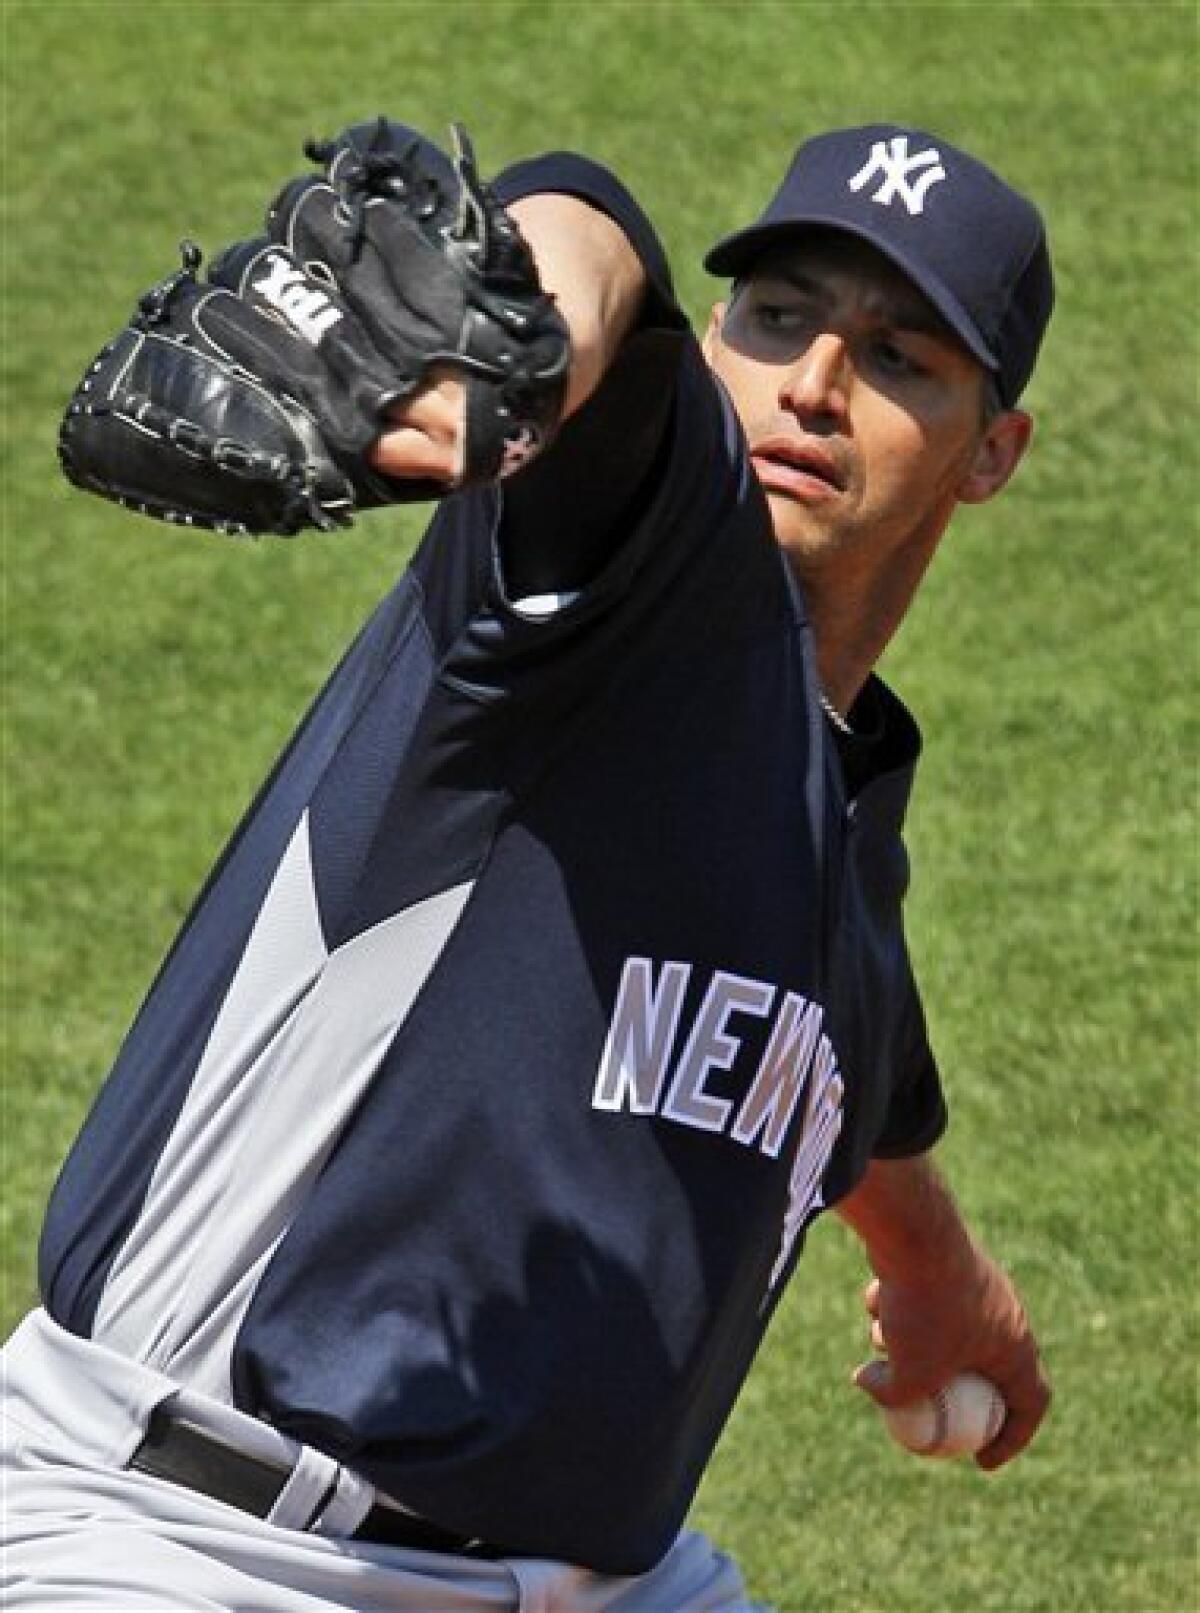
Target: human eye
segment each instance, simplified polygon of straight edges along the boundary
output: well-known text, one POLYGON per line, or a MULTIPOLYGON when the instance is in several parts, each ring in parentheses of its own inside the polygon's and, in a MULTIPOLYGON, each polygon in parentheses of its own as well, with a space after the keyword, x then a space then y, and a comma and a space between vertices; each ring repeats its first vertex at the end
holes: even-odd
POLYGON ((872 344, 872 356, 881 371, 891 377, 899 379, 920 379, 929 374, 928 368, 909 346, 901 340, 889 335, 879 335, 872 344))
POLYGON ((797 345, 804 345, 811 337, 814 326, 814 318, 811 311, 792 298, 772 297, 768 295, 757 299, 753 311, 754 324, 761 337, 778 345, 786 343, 790 353, 797 345))
POLYGON ((768 301, 759 301, 755 308, 755 316, 760 327, 768 331, 779 332, 795 329, 798 323, 798 314, 796 310, 781 303, 768 301))

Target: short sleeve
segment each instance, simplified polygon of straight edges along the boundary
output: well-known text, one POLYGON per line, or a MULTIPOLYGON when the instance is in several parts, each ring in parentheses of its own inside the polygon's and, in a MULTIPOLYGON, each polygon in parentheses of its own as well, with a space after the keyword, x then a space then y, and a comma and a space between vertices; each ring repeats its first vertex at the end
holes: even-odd
POLYGON ((909 952, 902 913, 911 873, 902 830, 921 749, 920 730, 901 701, 877 677, 871 677, 850 713, 855 731, 852 741, 832 731, 827 737, 836 763, 831 776, 847 836, 835 975, 838 1030, 847 1065, 856 1078, 862 1123, 856 1169, 864 1169, 868 1157, 897 1158, 921 1153, 934 1145, 947 1125, 946 1103, 909 952))
POLYGON ((565 424, 551 450, 504 486, 498 549, 507 594, 513 600, 577 593, 602 571, 632 527, 637 508, 653 496, 655 476, 665 473, 663 446, 677 401, 678 370, 686 347, 693 344, 687 321, 677 304, 666 254, 648 218, 623 184, 603 166, 576 154, 559 152, 523 162, 503 172, 494 187, 506 205, 530 194, 568 194, 604 212, 618 225, 639 258, 646 277, 646 292, 637 322, 593 397, 565 424))
POLYGON ((902 1158, 925 1152, 937 1142, 946 1128, 948 1116, 937 1063, 928 1039, 924 1014, 916 986, 910 977, 908 1000, 898 1029, 891 1098, 881 1133, 876 1140, 873 1152, 876 1158, 902 1158))
POLYGON ((455 745, 477 747, 485 727, 497 775, 511 791, 527 789, 571 728, 641 659, 711 654, 722 644, 749 643, 792 620, 795 609, 737 415, 674 302, 664 256, 645 218, 619 183, 583 159, 540 159, 498 183, 506 199, 555 186, 592 197, 622 222, 644 259, 651 288, 641 320, 596 392, 534 465, 497 485, 467 490, 443 500, 409 568, 439 685, 460 701, 455 745))

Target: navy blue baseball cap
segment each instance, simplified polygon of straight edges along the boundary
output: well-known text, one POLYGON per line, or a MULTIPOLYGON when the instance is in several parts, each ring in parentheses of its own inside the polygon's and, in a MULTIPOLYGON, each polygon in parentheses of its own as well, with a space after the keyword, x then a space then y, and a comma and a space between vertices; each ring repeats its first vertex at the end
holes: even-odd
POLYGON ((970 351, 994 374, 1002 405, 1013 406, 1030 377, 1054 300, 1052 271, 1043 221, 1036 207, 979 160, 923 131, 891 123, 828 132, 801 144, 778 191, 756 223, 721 240, 704 259, 707 270, 732 279, 743 275, 759 255, 812 227, 839 229, 862 238, 888 258, 915 284, 970 351))

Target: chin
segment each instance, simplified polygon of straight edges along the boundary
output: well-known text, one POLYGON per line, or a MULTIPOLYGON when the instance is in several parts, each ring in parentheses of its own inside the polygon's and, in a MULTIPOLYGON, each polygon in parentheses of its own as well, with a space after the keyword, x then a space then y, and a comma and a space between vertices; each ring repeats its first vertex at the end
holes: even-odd
POLYGON ((796 562, 814 562, 837 553, 844 547, 844 538, 837 530, 815 519, 812 513, 792 500, 778 494, 768 493, 767 500, 776 541, 788 558, 796 562))

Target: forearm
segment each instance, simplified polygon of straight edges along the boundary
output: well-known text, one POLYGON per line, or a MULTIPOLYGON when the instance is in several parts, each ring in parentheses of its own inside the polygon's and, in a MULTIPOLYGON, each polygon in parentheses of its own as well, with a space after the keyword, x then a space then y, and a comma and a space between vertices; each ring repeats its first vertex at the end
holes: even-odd
POLYGON ((553 295, 571 333, 572 363, 563 416, 579 408, 595 390, 637 318, 646 289, 645 271, 621 228, 603 212, 574 197, 560 194, 535 194, 513 202, 509 209, 533 251, 543 289, 553 295))
POLYGON ((952 1195, 928 1153, 903 1160, 873 1160, 860 1184, 836 1206, 838 1215, 854 1230, 864 1245, 871 1267, 879 1277, 909 1280, 922 1277, 952 1276, 956 1270, 970 1270, 976 1256, 976 1248, 952 1195))

